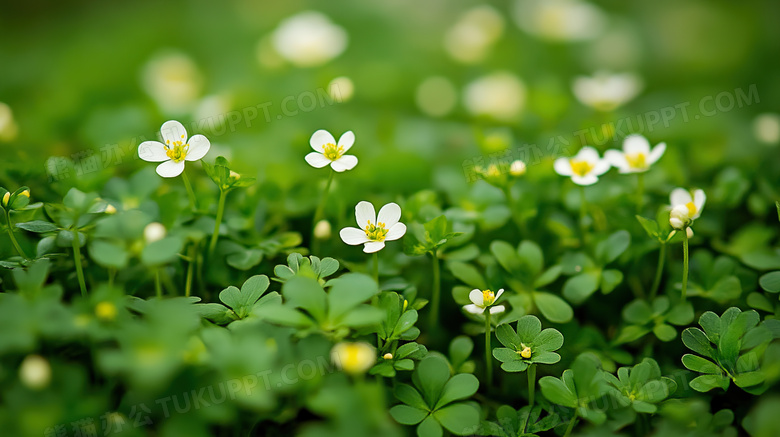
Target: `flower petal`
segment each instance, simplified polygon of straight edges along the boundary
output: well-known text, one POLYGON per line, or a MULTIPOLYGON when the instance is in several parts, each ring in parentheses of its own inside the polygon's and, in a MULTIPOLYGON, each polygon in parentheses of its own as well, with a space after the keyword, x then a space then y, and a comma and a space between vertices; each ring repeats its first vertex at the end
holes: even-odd
POLYGON ((373 206, 370 202, 364 201, 360 201, 356 206, 355 211, 357 223, 359 228, 363 229, 370 224, 376 224, 376 215, 375 210, 373 206))
POLYGON ((497 305, 490 307, 490 313, 491 315, 501 313, 503 313, 506 309, 504 305, 497 305))
POLYGON ((173 120, 169 120, 164 123, 161 128, 161 133, 164 144, 169 145, 176 141, 186 142, 187 138, 187 133, 185 128, 180 122, 173 120))
POLYGON ((590 146, 583 146, 580 150, 576 155, 574 159, 588 162, 594 164, 600 160, 600 156, 597 150, 590 146))
POLYGON ((355 140, 355 136, 352 131, 348 131, 341 136, 338 141, 338 146, 343 147, 343 152, 348 151, 353 145, 355 140))
MULTIPOLYGON (((393 241, 398 239, 405 235, 407 228, 405 224, 399 222, 392 226, 388 231, 385 237, 385 241, 393 241)), ((381 215, 381 210, 380 213, 381 215)))
POLYGON ((388 203, 381 208, 378 214, 377 219, 378 223, 384 223, 386 228, 388 229, 392 227, 399 222, 401 215, 401 209, 399 205, 395 203, 388 203))
POLYGON ((692 201, 691 195, 689 191, 685 189, 681 188, 675 188, 670 195, 670 203, 672 207, 680 205, 684 205, 692 201))
POLYGON ((611 167, 610 163, 606 160, 604 159, 600 159, 594 163, 594 167, 591 171, 592 174, 599 176, 607 172, 611 167))
POLYGON ((570 158, 561 157, 555 160, 554 164, 554 168, 555 172, 562 176, 570 176, 573 174, 570 162, 570 158))
POLYGON ((591 173, 585 176, 573 175, 572 174, 571 178, 574 183, 578 185, 585 186, 593 185, 598 182, 598 178, 595 174, 591 173))
POLYGON ((696 215, 691 219, 695 219, 699 217, 706 201, 706 196, 703 190, 697 189, 694 193, 694 197, 693 201, 696 208, 696 215))
POLYGON ((356 245, 363 244, 370 241, 366 235, 365 231, 357 228, 351 227, 342 228, 339 234, 342 240, 345 243, 349 245, 356 245))
POLYGON ((362 250, 366 253, 373 253, 378 251, 384 248, 385 247, 385 243, 383 242, 379 242, 371 241, 364 244, 364 249, 362 250))
POLYGON ((357 156, 351 155, 344 155, 339 158, 331 163, 331 167, 338 172, 342 172, 346 170, 350 170, 356 166, 358 162, 357 156))
POLYGON ((647 165, 649 166, 653 164, 659 160, 665 152, 666 148, 666 144, 663 142, 655 146, 649 154, 647 158, 647 165))
POLYGON ((171 159, 167 156, 165 146, 161 143, 157 141, 145 141, 138 146, 138 154, 141 159, 148 162, 162 162, 171 159))
POLYGON ((305 161, 313 167, 317 168, 321 168, 326 166, 332 162, 322 154, 317 152, 311 152, 305 156, 305 161))
POLYGON ((156 171, 160 176, 168 178, 176 177, 182 173, 185 167, 184 161, 178 162, 178 163, 172 160, 169 160, 157 166, 156 171))
POLYGON ((463 309, 472 314, 477 314, 475 315, 483 314, 484 310, 484 309, 475 305, 471 304, 463 305, 463 309))
POLYGON ((484 300, 483 293, 481 290, 477 289, 473 289, 469 294, 469 298, 471 302, 480 307, 484 306, 484 300))
POLYGON ((604 159, 608 162, 613 166, 617 168, 622 172, 629 169, 628 163, 625 158, 625 154, 618 150, 611 149, 605 152, 604 159))
POLYGON ((627 154, 632 154, 641 153, 647 156, 650 152, 650 145, 647 139, 641 135, 637 134, 633 134, 626 137, 623 142, 623 151, 627 154))
POLYGON ((327 131, 322 129, 315 132, 310 139, 310 146, 316 151, 321 153, 325 152, 323 146, 329 143, 336 144, 335 140, 331 134, 327 131))
POLYGON ((189 147, 188 152, 184 160, 191 161, 196 161, 202 159, 208 152, 210 148, 210 142, 205 136, 201 135, 195 135, 188 140, 189 147))
POLYGON ((495 297, 495 301, 499 301, 498 300, 503 293, 504 293, 504 289, 499 289, 496 293, 495 297))

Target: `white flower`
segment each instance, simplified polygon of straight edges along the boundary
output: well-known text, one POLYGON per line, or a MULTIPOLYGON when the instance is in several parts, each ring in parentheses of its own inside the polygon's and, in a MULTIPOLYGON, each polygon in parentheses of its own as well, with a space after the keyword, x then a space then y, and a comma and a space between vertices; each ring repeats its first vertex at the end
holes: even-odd
POLYGON ((676 188, 671 192, 670 199, 670 225, 676 229, 683 229, 689 227, 695 219, 699 217, 706 201, 706 196, 702 189, 698 189, 693 192, 693 197, 688 190, 681 188, 676 188))
POLYGON ((631 100, 638 95, 642 87, 641 80, 635 75, 629 73, 619 74, 611 74, 604 72, 598 72, 592 77, 581 76, 575 79, 573 83, 573 92, 575 96, 582 104, 604 112, 611 111, 623 105, 631 100))
POLYGON ((584 186, 591 185, 597 182, 599 176, 605 173, 610 169, 610 165, 608 161, 599 157, 598 153, 593 147, 585 146, 573 157, 569 158, 558 158, 554 163, 554 169, 559 175, 571 177, 572 181, 576 184, 584 186))
POLYGON ((197 66, 190 57, 183 53, 177 52, 164 52, 154 56, 144 67, 142 75, 142 85, 147 94, 153 99, 165 114, 176 115, 188 112, 199 96, 202 88, 202 78, 197 66))
POLYGON ((471 114, 478 116, 487 116, 504 121, 514 121, 525 105, 526 93, 526 87, 518 77, 508 72, 496 72, 479 78, 468 84, 464 91, 464 105, 471 114))
POLYGON ((337 367, 345 372, 352 374, 362 374, 372 367, 376 360, 376 351, 374 347, 365 342, 340 342, 331 348, 331 360, 337 367))
POLYGON ((272 38, 273 48, 286 60, 300 67, 309 67, 323 64, 338 56, 346 49, 348 37, 344 29, 332 23, 328 17, 316 11, 305 11, 283 20, 273 33, 272 38))
POLYGON ((553 41, 578 41, 591 39, 602 33, 607 24, 607 20, 602 10, 591 4, 580 0, 518 0, 513 14, 518 26, 525 31, 540 38, 553 41))
POLYGON ((444 48, 454 60, 467 64, 482 61, 488 53, 491 47, 502 35, 504 28, 504 20, 501 14, 491 6, 481 5, 466 11, 447 32, 444 39, 444 48))
POLYGON ((16 138, 18 132, 18 128, 11 109, 7 104, 0 102, 0 141, 11 141, 16 138))
POLYGON ((420 110, 428 116, 439 117, 446 115, 452 111, 457 102, 457 90, 450 80, 445 77, 439 76, 434 76, 426 79, 417 87, 415 95, 415 101, 420 110))
POLYGON ((354 93, 354 83, 349 77, 341 76, 333 79, 328 85, 328 95, 334 100, 339 103, 343 103, 349 101, 352 97, 354 93))
POLYGON ((517 177, 524 175, 526 173, 527 167, 525 163, 521 160, 516 160, 511 163, 509 172, 512 176, 517 177))
POLYGON ((501 305, 493 305, 500 297, 505 290, 501 289, 494 293, 492 290, 485 290, 473 289, 469 295, 469 299, 471 300, 472 304, 465 305, 463 308, 468 312, 474 314, 483 314, 485 310, 489 308, 490 314, 495 314, 505 312, 505 306, 501 305))
POLYGON ((33 390, 40 390, 47 387, 51 380, 51 367, 48 361, 44 358, 38 355, 27 355, 19 367, 19 378, 24 385, 33 390))
POLYGON ((314 236, 320 240, 324 240, 330 238, 331 234, 331 225, 329 221, 324 219, 317 222, 314 229, 314 236))
POLYGON ((355 136, 353 132, 349 131, 345 133, 340 137, 338 143, 328 131, 324 130, 318 130, 310 137, 310 145, 315 151, 306 155, 305 160, 312 166, 316 168, 321 168, 330 165, 333 170, 340 172, 354 168, 358 162, 357 156, 344 154, 353 146, 355 140, 355 136))
POLYGON ((647 139, 640 135, 634 134, 626 137, 623 142, 623 150, 608 150, 605 154, 604 158, 612 165, 619 169, 619 173, 635 173, 644 172, 648 170, 652 164, 659 160, 666 150, 666 144, 662 142, 658 144, 651 150, 650 145, 647 139))
POLYGON ((341 239, 348 245, 355 245, 364 244, 364 253, 374 253, 385 247, 385 241, 392 241, 400 238, 406 233, 406 226, 399 222, 401 215, 401 208, 395 203, 390 203, 383 206, 377 215, 372 204, 366 201, 360 201, 355 208, 357 224, 362 228, 345 227, 340 232, 341 239))
POLYGON ((183 172, 185 165, 184 161, 196 161, 201 159, 209 152, 210 142, 204 135, 194 135, 187 140, 187 132, 183 125, 177 121, 171 120, 164 123, 161 128, 162 138, 165 144, 155 141, 146 141, 140 144, 138 148, 139 158, 149 162, 163 162, 155 169, 161 177, 176 177, 183 172))
POLYGON ((144 227, 144 239, 147 244, 160 240, 165 237, 167 232, 165 227, 160 223, 156 222, 152 222, 144 227))
POLYGON ((767 144, 776 144, 780 142, 780 115, 773 113, 765 113, 757 116, 753 122, 753 127, 754 133, 758 141, 767 144))

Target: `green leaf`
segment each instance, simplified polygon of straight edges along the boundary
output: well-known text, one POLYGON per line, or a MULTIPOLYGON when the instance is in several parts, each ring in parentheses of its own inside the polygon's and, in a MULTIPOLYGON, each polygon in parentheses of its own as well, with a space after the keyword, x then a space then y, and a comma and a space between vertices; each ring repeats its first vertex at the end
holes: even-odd
POLYGON ((415 310, 408 310, 401 315, 398 320, 392 332, 390 338, 396 338, 414 326, 418 319, 418 312, 415 310))
POLYGON ((561 379, 550 376, 545 376, 539 380, 540 389, 547 400, 555 404, 573 408, 577 407, 578 403, 576 395, 569 390, 561 379))
POLYGON ((452 363, 463 363, 469 358, 473 350, 474 344, 471 338, 466 336, 461 335, 452 340, 449 346, 449 353, 452 363))
POLYGON ((390 414, 396 422, 405 425, 415 425, 419 423, 428 416, 428 412, 423 410, 405 405, 396 405, 390 409, 390 414))
POLYGON ((626 322, 639 325, 643 325, 651 321, 653 317, 653 311, 649 304, 645 301, 640 299, 636 299, 624 307, 622 314, 623 318, 626 322))
POLYGON ((533 339, 533 344, 535 348, 542 349, 546 351, 554 351, 559 349, 563 346, 564 338, 562 334, 557 330, 553 328, 546 328, 533 339))
POLYGON ((428 416, 417 428, 417 433, 418 437, 442 437, 443 433, 443 429, 437 420, 432 416, 428 416))
POLYGON ((714 358, 714 350, 706 334, 698 328, 686 328, 683 332, 681 337, 684 345, 693 351, 705 357, 714 358))
POLYGON ((735 375, 734 382, 737 386, 741 388, 746 387, 750 387, 758 385, 764 382, 765 378, 764 372, 760 371, 753 371, 751 372, 746 372, 735 375))
POLYGON ((598 289, 599 283, 599 278, 598 274, 591 272, 585 272, 570 278, 564 283, 563 290, 563 295, 571 302, 575 304, 579 304, 583 302, 598 289))
POLYGON ((658 323, 653 328, 653 332, 660 341, 667 342, 674 340, 677 336, 677 332, 675 328, 667 324, 663 323, 658 323))
POLYGON ((463 373, 465 374, 457 374, 448 380, 443 389, 441 395, 434 408, 435 409, 439 409, 455 401, 471 397, 478 390, 479 384, 477 378, 473 375, 463 373))
POLYGON ((36 233, 40 233, 53 232, 59 229, 55 224, 45 221, 39 220, 35 220, 23 223, 17 223, 15 226, 18 228, 28 231, 36 233))
POLYGON ((127 264, 129 255, 122 245, 117 243, 101 240, 94 240, 88 246, 88 252, 91 258, 99 265, 103 267, 112 267, 118 269, 124 268, 127 264))
POLYGON ((775 271, 762 275, 759 279, 759 283, 762 288, 766 291, 772 293, 776 293, 780 292, 780 271, 775 271))
POLYGON ((605 265, 617 259, 630 245, 630 235, 628 231, 624 230, 620 230, 610 235, 606 240, 601 241, 596 247, 596 257, 605 265))
POLYGON ((337 271, 339 267, 339 262, 333 258, 327 257, 321 260, 320 265, 320 277, 324 278, 331 275, 337 271))
POLYGON ((296 309, 283 305, 266 305, 253 309, 253 313, 264 320, 273 323, 281 325, 302 328, 311 326, 313 324, 311 319, 296 309))
POLYGON ((254 267, 262 261, 264 255, 263 251, 256 249, 248 249, 244 250, 240 250, 227 255, 225 260, 227 264, 239 270, 245 271, 254 267))
POLYGON ((623 280, 623 274, 621 271, 613 269, 607 269, 602 272, 601 279, 601 287, 602 293, 607 294, 614 290, 623 280))
MULTIPOLYGON (((520 346, 521 340, 517 333, 513 330, 509 324, 502 324, 496 327, 495 332, 497 338, 504 346, 508 348, 516 351, 520 346)), ((530 316, 524 316, 525 318, 530 316)), ((522 322, 523 318, 520 319, 522 322)))
POLYGON ((500 265, 509 273, 514 274, 522 269, 522 261, 512 245, 504 241, 498 240, 494 240, 490 245, 490 250, 500 265))
POLYGON ((685 367, 690 370, 701 373, 720 375, 723 373, 722 369, 716 364, 711 361, 707 360, 696 355, 686 354, 682 358, 682 362, 685 367))
POLYGON ((325 320, 327 296, 325 292, 317 281, 312 278, 300 276, 295 276, 283 284, 281 294, 285 298, 286 302, 294 308, 301 308, 307 311, 316 320, 320 322, 325 320))
POLYGON ((479 423, 479 411, 470 405, 463 403, 458 403, 443 408, 434 412, 433 415, 444 428, 456 435, 470 435, 470 431, 479 423))
POLYGON ((395 387, 393 391, 394 394, 397 399, 407 405, 426 411, 430 409, 419 392, 410 385, 402 383, 398 383, 395 387))
POLYGON ((648 219, 638 215, 635 215, 636 218, 642 226, 648 235, 653 238, 658 239, 659 231, 658 223, 654 220, 648 219))
POLYGON ((447 363, 444 359, 437 356, 428 356, 419 363, 417 368, 413 375, 413 379, 416 386, 421 389, 423 395, 428 405, 434 405, 438 399, 443 388, 450 376, 450 371, 447 363))
POLYGON ((541 272, 543 265, 543 253, 540 247, 535 243, 528 240, 524 240, 520 244, 517 250, 518 255, 520 260, 525 267, 525 270, 532 276, 536 276, 541 272))
POLYGON ((556 323, 568 323, 573 318, 573 311, 570 305, 558 296, 545 292, 533 292, 534 302, 541 313, 547 320, 556 323))
POLYGON ((368 300, 379 292, 376 282, 369 276, 359 273, 348 273, 328 282, 331 286, 327 299, 329 306, 329 319, 336 320, 358 305, 368 300))
POLYGON ((722 388, 724 391, 728 388, 730 380, 725 376, 708 374, 709 375, 703 375, 693 379, 690 383, 690 387, 699 392, 706 392, 715 388, 722 388))
POLYGON ((483 290, 487 288, 487 283, 482 275, 473 265, 466 263, 454 261, 451 261, 447 263, 448 268, 456 278, 473 288, 483 290))
POLYGON ((540 320, 535 315, 526 315, 517 320, 517 335, 518 339, 517 344, 519 347, 520 342, 523 341, 529 342, 534 340, 542 331, 542 325, 540 320))
POLYGON ((148 266, 155 266, 169 263, 177 259, 179 254, 183 248, 184 242, 182 238, 177 236, 169 236, 151 243, 144 247, 141 254, 141 259, 144 264, 148 266))
POLYGON ((556 265, 551 267, 544 271, 541 275, 537 277, 533 284, 534 288, 540 288, 545 286, 553 282, 558 279, 562 272, 562 265, 556 265))

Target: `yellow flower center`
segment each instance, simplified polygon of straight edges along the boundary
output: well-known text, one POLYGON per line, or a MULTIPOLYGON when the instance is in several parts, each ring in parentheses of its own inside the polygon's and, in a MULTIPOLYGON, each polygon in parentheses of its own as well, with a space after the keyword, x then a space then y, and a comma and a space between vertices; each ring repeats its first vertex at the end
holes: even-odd
POLYGON ((323 146, 323 153, 325 157, 332 161, 339 159, 343 155, 344 151, 344 147, 332 143, 328 143, 323 146))
POLYGON ((109 321, 114 320, 117 314, 117 308, 113 303, 104 301, 97 304, 95 308, 95 313, 98 318, 104 320, 109 321))
POLYGON ((532 353, 531 348, 521 343, 521 347, 523 347, 523 349, 517 352, 522 358, 526 359, 530 359, 532 355, 532 353))
POLYGON ((493 291, 489 290, 484 290, 483 292, 482 290, 483 298, 483 306, 487 307, 493 304, 495 300, 495 294, 493 291))
POLYGON ((634 154, 627 154, 625 157, 627 162, 631 168, 639 169, 643 169, 647 168, 646 157, 644 153, 639 152, 634 154))
POLYGON ((685 205, 687 208, 689 217, 693 217, 696 213, 697 209, 694 203, 693 202, 689 202, 685 205))
POLYGON ((388 232, 385 224, 380 222, 375 225, 372 224, 370 220, 369 220, 367 225, 364 229, 367 237, 372 241, 380 242, 384 241, 388 232))
POLYGON ((570 165, 573 173, 581 177, 583 177, 590 173, 594 167, 592 164, 586 161, 581 161, 570 159, 570 165))
POLYGON ((189 148, 189 144, 184 142, 185 137, 182 135, 180 140, 174 141, 166 140, 166 155, 175 162, 180 162, 184 160, 187 155, 189 148))

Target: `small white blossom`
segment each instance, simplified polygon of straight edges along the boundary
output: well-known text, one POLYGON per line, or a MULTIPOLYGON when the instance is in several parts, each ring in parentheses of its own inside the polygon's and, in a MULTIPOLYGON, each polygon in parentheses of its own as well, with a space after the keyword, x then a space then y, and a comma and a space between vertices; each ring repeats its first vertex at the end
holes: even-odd
POLYGON ((355 206, 356 218, 359 228, 347 227, 340 230, 340 236, 347 245, 357 245, 364 244, 364 253, 371 253, 376 252, 385 247, 385 242, 399 239, 406 233, 406 226, 399 222, 402 213, 398 204, 390 203, 382 207, 377 215, 372 204, 366 201, 361 201, 355 206))
POLYGON ((376 348, 365 342, 340 342, 331 349, 331 360, 337 367, 347 373, 354 374, 361 374, 366 372, 373 366, 376 361, 376 348))
POLYGON ((19 378, 25 386, 33 390, 40 390, 46 388, 49 384, 51 380, 51 367, 48 361, 44 358, 38 355, 27 355, 19 367, 19 378))
POLYGON ((616 109, 621 106, 630 101, 638 95, 642 87, 641 81, 636 75, 628 73, 620 74, 611 74, 604 72, 598 72, 592 77, 581 76, 575 79, 573 83, 573 92, 576 98, 583 104, 599 111, 607 112, 616 109))
POLYGON ((661 158, 666 149, 666 144, 662 142, 651 149, 648 140, 639 134, 634 134, 626 137, 623 142, 623 150, 608 150, 605 154, 604 158, 612 165, 618 169, 620 173, 637 173, 647 171, 656 162, 661 158))
POLYGON ((706 201, 706 196, 702 189, 695 190, 692 196, 690 191, 682 188, 675 188, 670 195, 670 225, 674 228, 680 230, 689 227, 695 219, 699 217, 706 201))
POLYGON ((608 21, 603 11, 592 4, 582 0, 517 0, 515 4, 514 16, 518 26, 526 32, 542 39, 553 41, 577 41, 588 40, 600 35, 606 27, 608 21))
POLYGON ((329 18, 320 12, 312 11, 304 11, 282 21, 272 35, 272 42, 274 49, 285 59, 299 67, 309 67, 321 65, 340 55, 346 49, 348 38, 346 31, 339 26, 332 23, 329 18))
POLYGON ((610 165, 608 161, 600 157, 596 149, 585 145, 574 157, 568 158, 558 158, 554 163, 554 168, 557 173, 562 176, 569 176, 575 184, 585 186, 594 184, 598 181, 598 177, 605 173, 610 169, 610 165))
POLYGON ((144 239, 147 244, 160 240, 165 237, 167 232, 165 227, 160 223, 156 222, 152 222, 144 228, 144 239))
POLYGON ((483 314, 487 308, 491 314, 497 314, 505 311, 505 305, 494 305, 503 293, 505 289, 500 289, 496 292, 489 290, 484 290, 474 289, 469 293, 469 298, 472 303, 464 306, 463 308, 468 312, 474 314, 483 314))
POLYGON ((503 121, 514 121, 525 106, 526 94, 526 85, 515 75, 506 71, 494 73, 478 78, 467 85, 464 91, 464 105, 471 114, 478 116, 486 116, 503 121))
POLYGON ((330 165, 332 169, 338 172, 342 172, 354 168, 358 162, 357 156, 344 154, 353 146, 355 140, 355 136, 353 132, 349 131, 343 134, 337 142, 331 134, 325 130, 319 130, 314 133, 310 139, 310 145, 315 151, 306 155, 305 160, 312 166, 316 168, 320 168, 330 165))
POLYGON ((157 141, 146 141, 140 144, 138 148, 139 158, 149 162, 163 162, 155 169, 160 176, 168 178, 180 175, 184 170, 185 165, 184 161, 196 161, 202 159, 210 149, 210 142, 205 136, 197 134, 187 139, 187 133, 185 128, 179 121, 171 120, 164 123, 161 128, 161 133, 164 144, 157 141))

